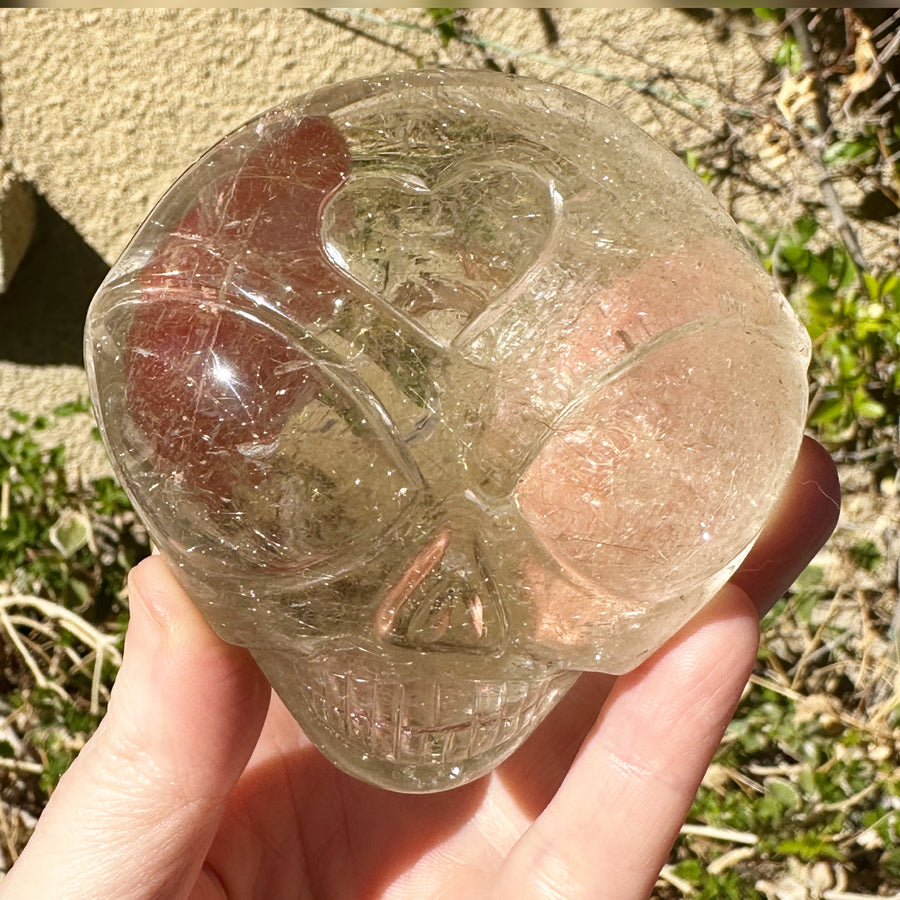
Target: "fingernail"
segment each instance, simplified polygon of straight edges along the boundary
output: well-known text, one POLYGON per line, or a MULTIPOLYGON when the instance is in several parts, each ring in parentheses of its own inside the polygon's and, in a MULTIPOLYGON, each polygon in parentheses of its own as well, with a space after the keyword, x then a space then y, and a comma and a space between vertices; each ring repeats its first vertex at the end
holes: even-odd
POLYGON ((183 590, 174 577, 167 564, 161 556, 154 555, 144 560, 129 573, 129 600, 133 615, 136 604, 140 604, 157 627, 166 633, 171 631, 177 616, 171 600, 173 593, 180 594, 183 590))

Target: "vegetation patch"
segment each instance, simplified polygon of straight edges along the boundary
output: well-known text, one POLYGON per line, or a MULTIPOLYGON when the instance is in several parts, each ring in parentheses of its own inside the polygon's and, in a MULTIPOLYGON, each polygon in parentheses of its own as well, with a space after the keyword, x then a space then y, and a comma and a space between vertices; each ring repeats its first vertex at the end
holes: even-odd
POLYGON ((78 400, 58 407, 50 419, 13 411, 0 442, 0 703, 0 851, 7 865, 14 860, 54 785, 101 720, 121 657, 122 640, 127 621, 126 574, 148 551, 148 539, 121 488, 109 477, 82 484, 67 471, 65 447, 47 445, 40 439, 54 419, 90 414, 86 402, 78 400))

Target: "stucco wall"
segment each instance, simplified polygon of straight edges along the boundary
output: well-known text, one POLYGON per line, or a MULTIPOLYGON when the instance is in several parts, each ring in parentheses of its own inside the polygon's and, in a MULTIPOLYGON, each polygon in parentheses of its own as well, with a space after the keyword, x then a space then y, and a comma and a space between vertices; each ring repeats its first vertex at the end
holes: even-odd
MULTIPOLYGON (((303 10, 177 10, 3 10, 0 19, 0 99, 4 123, 0 146, 8 163, 28 179, 106 261, 114 258, 156 198, 188 163, 218 138, 256 112, 313 87, 356 76, 435 62, 439 56, 461 64, 478 64, 459 47, 445 49, 430 34, 382 27, 363 18, 354 24, 367 27, 382 43, 330 24, 303 10)), ((478 33, 501 45, 521 48, 572 65, 574 72, 523 55, 516 64, 519 72, 566 83, 627 109, 633 118, 666 141, 684 134, 690 124, 673 113, 667 122, 664 107, 649 104, 618 78, 639 82, 653 67, 626 53, 693 73, 696 100, 708 99, 715 79, 754 78, 754 59, 733 40, 715 59, 706 34, 692 19, 673 10, 555 10, 554 15, 561 39, 551 52, 535 11, 519 9, 473 10, 478 33), (608 79, 577 71, 578 67, 606 74, 608 79)), ((414 11, 393 9, 385 14, 403 22, 416 18, 414 11)))
MULTIPOLYGON (((37 234, 9 290, 0 297, 0 405, 46 408, 85 391, 80 364, 80 328, 91 292, 160 194, 197 155, 252 114, 311 88, 354 76, 440 63, 482 67, 490 56, 507 61, 514 47, 517 72, 568 84, 620 108, 665 143, 683 146, 701 137, 720 84, 757 84, 763 69, 740 27, 723 36, 707 23, 675 10, 623 9, 555 9, 550 30, 535 9, 471 9, 468 24, 482 45, 440 41, 422 10, 359 10, 351 15, 295 9, 0 10, 0 159, 5 171, 33 185, 37 195, 37 234), (676 78, 658 80, 665 69, 678 74, 676 78)), ((97 447, 83 447, 89 468, 99 464, 97 447)))

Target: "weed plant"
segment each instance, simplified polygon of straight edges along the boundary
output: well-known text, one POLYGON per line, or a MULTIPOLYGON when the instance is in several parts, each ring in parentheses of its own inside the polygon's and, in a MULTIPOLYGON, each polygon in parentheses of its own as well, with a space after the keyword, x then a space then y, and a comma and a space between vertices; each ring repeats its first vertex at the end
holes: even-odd
POLYGON ((122 636, 128 619, 124 588, 127 573, 148 551, 148 540, 122 489, 108 476, 84 484, 67 466, 65 447, 41 440, 49 426, 60 419, 90 414, 86 402, 78 400, 58 407, 50 418, 13 411, 0 443, 0 683, 2 687, 0 741, 0 851, 8 861, 14 859, 26 834, 59 778, 101 719, 121 657, 122 636))

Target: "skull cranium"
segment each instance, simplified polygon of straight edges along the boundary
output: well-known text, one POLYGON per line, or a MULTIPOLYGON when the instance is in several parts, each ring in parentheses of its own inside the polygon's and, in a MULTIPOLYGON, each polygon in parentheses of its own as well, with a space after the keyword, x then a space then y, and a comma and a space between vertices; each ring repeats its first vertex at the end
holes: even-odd
POLYGON ((247 646, 309 736, 336 764, 357 776, 397 790, 425 791, 461 784, 488 771, 521 743, 582 671, 626 672, 663 643, 720 587, 745 555, 782 490, 799 447, 806 397, 807 336, 715 199, 678 161, 623 118, 578 93, 537 82, 485 73, 418 72, 352 82, 325 89, 260 116, 220 142, 171 187, 102 285, 89 314, 85 343, 94 404, 117 472, 161 549, 214 628, 226 639, 247 646))

